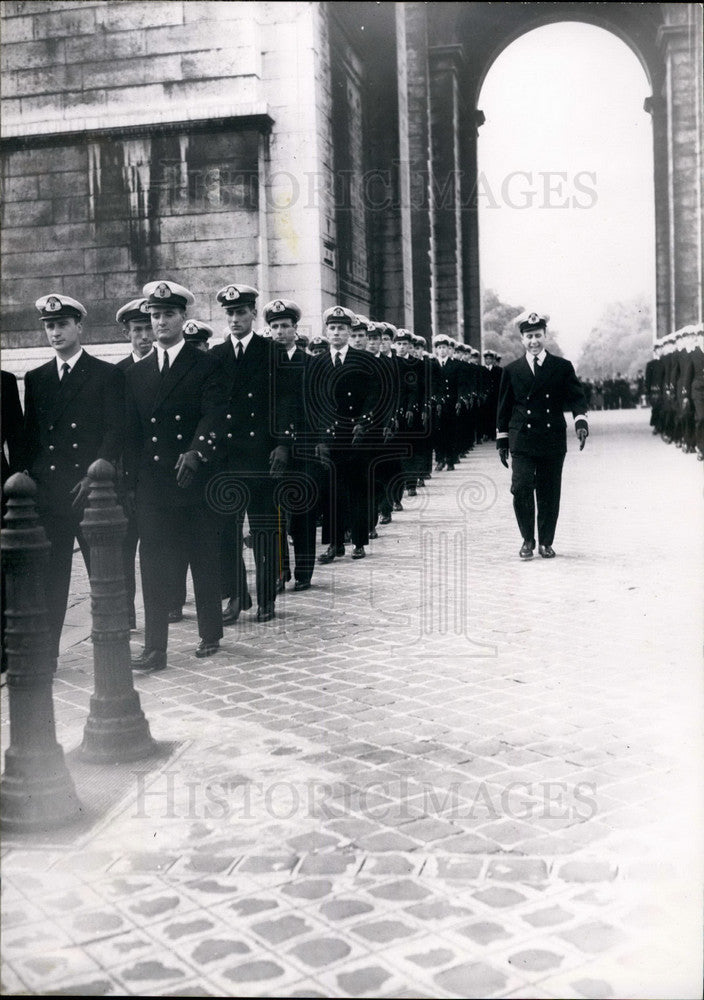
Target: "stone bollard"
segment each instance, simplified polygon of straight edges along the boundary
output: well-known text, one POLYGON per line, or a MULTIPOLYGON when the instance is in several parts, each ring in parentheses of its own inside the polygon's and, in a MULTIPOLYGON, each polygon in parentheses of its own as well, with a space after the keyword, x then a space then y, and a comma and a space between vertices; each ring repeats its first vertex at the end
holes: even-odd
POLYGON ((6 586, 5 616, 6 624, 7 679, 10 721, 10 744, 5 754, 5 769, 0 786, 2 828, 19 832, 37 831, 66 824, 80 817, 81 809, 61 746, 57 743, 52 691, 56 660, 52 653, 45 594, 45 582, 50 546, 36 512, 36 485, 28 476, 18 473, 9 478, 4 489, 7 506, 0 543, 6 586))
POLYGON ((81 527, 90 549, 90 574, 95 691, 90 701, 90 712, 84 731, 80 756, 89 761, 99 763, 124 762, 139 759, 156 752, 157 747, 151 736, 148 723, 141 709, 139 695, 134 689, 130 658, 128 613, 122 547, 127 521, 117 501, 114 486, 115 470, 107 461, 98 459, 89 468, 90 492, 81 527))

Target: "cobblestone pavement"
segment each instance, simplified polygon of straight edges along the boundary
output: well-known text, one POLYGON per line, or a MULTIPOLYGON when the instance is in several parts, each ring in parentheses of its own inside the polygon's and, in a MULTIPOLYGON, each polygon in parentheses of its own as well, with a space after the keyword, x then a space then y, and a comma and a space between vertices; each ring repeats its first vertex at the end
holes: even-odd
MULTIPOLYGON (((90 782, 69 754, 79 793, 87 807, 101 796, 105 806, 80 827, 35 837, 4 836, 3 991, 27 994, 334 997, 701 997, 701 793, 702 465, 650 436, 645 410, 595 414, 586 450, 568 455, 555 560, 520 563, 507 474, 487 444, 451 473, 436 474, 370 547, 370 558, 317 567, 311 591, 282 596, 275 621, 258 626, 249 612, 227 631, 222 653, 204 662, 191 657, 197 639, 193 604, 170 638, 169 670, 136 681, 153 735, 169 752, 149 764, 95 768, 90 782)), ((86 621, 86 601, 78 601, 54 687, 59 740, 67 751, 79 745, 92 686, 91 645, 75 638, 86 621)))

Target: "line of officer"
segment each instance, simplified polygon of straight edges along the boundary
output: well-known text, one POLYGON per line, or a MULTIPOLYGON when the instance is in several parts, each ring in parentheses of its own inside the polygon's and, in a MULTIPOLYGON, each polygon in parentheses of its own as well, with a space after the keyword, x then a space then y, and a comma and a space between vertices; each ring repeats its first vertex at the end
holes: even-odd
POLYGON ((37 484, 38 512, 51 546, 46 584, 46 595, 53 656, 57 656, 69 593, 74 542, 78 540, 86 565, 89 569, 89 550, 79 526, 89 489, 88 468, 99 457, 115 464, 122 450, 124 395, 124 374, 114 366, 91 356, 82 348, 81 339, 86 309, 78 300, 63 294, 51 293, 38 299, 35 304, 49 343, 55 351, 55 357, 44 365, 27 372, 25 379, 25 410, 24 431, 27 471, 37 484))
POLYGON ((700 326, 690 325, 655 342, 653 349, 653 357, 646 366, 644 378, 646 397, 651 409, 650 423, 654 434, 660 434, 665 443, 673 443, 685 453, 696 452, 698 460, 704 460, 704 329, 700 326))

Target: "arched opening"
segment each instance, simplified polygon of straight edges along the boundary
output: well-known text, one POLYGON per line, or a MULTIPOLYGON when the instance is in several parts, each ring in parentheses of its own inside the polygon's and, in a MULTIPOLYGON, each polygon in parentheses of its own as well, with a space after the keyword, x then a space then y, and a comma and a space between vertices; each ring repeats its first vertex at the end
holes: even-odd
POLYGON ((655 240, 652 121, 642 106, 652 90, 643 66, 631 48, 611 31, 571 20, 542 26, 520 35, 498 54, 482 82, 478 106, 486 118, 478 134, 478 208, 480 273, 483 300, 493 290, 492 310, 484 311, 483 338, 492 347, 498 333, 507 338, 511 315, 519 306, 548 312, 561 351, 577 363, 597 330, 610 323, 641 331, 626 353, 612 359, 616 371, 628 361, 634 369, 644 365, 655 328, 655 240), (498 331, 507 316, 508 329, 498 331))

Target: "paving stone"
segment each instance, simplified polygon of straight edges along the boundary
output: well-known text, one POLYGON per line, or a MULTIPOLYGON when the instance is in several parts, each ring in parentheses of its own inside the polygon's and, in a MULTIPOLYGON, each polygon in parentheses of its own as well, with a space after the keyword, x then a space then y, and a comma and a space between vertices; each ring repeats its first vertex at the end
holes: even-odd
POLYGON ((502 881, 518 881, 531 884, 541 883, 548 877, 548 866, 544 860, 532 858, 503 858, 490 861, 487 871, 487 877, 502 881))
POLYGON ((321 874, 343 874, 347 869, 359 864, 359 860, 356 856, 342 853, 327 853, 325 854, 311 854, 304 858, 298 870, 298 874, 302 875, 321 874))
POLYGON ((358 899, 350 898, 352 899, 335 899, 321 905, 320 910, 321 914, 330 920, 338 921, 373 911, 374 907, 370 904, 358 899))
POLYGON ((244 859, 238 866, 237 871, 259 874, 270 872, 292 871, 296 866, 298 862, 298 856, 290 855, 280 856, 250 856, 244 859))
POLYGON ((327 848, 339 846, 339 838, 332 835, 315 832, 311 832, 291 838, 286 842, 298 853, 302 853, 323 850, 327 848))
POLYGON ((614 992, 609 982, 601 979, 584 978, 575 981, 571 984, 575 991, 582 996, 591 1000, 609 1000, 609 998, 614 996, 614 992))
POLYGON ((430 818, 425 819, 420 819, 403 825, 399 832, 414 839, 419 840, 425 843, 430 843, 443 840, 459 832, 456 827, 444 822, 430 818))
MULTIPOLYGON (((68 984, 58 988, 50 990, 52 995, 83 996, 99 996, 110 995, 116 992, 116 984, 109 979, 97 979, 89 981, 82 981, 68 984)), ((3 996, 8 994, 3 991, 3 996)))
POLYGON ((465 860, 459 861, 455 859, 438 858, 435 862, 437 877, 448 880, 463 879, 478 879, 483 866, 483 861, 478 859, 465 860))
POLYGON ((316 938, 299 944, 290 949, 290 953, 297 957, 307 965, 316 968, 322 968, 349 955, 352 949, 350 945, 344 940, 335 938, 316 938))
POLYGON ((321 898, 329 894, 332 889, 332 882, 325 880, 309 880, 298 882, 290 883, 284 886, 281 891, 287 895, 295 898, 312 900, 321 898))
POLYGON ((228 939, 206 938, 199 942, 191 954, 191 959, 199 965, 221 960, 236 954, 248 953, 250 949, 248 945, 241 941, 228 939))
POLYGON ((130 904, 128 908, 130 912, 138 916, 151 917, 161 916, 179 907, 180 899, 178 895, 164 895, 138 901, 130 904))
POLYGON ((521 915, 523 920, 535 927, 547 927, 562 923, 572 918, 574 914, 560 906, 556 905, 537 910, 527 914, 521 915))
POLYGON ((380 920, 375 922, 356 925, 354 928, 355 933, 369 941, 384 943, 403 938, 413 934, 415 930, 399 920, 390 919, 388 920, 380 920))
POLYGON ((502 925, 489 921, 482 921, 458 928, 458 932, 468 937, 482 945, 489 944, 496 940, 507 938, 511 936, 502 925))
POLYGON ((564 957, 553 952, 541 949, 530 949, 521 952, 517 952, 510 956, 509 963, 519 969, 534 972, 540 972, 555 968, 560 965, 564 957))
POLYGON ((230 882, 223 882, 213 879, 200 879, 186 882, 187 887, 201 893, 216 895, 232 895, 237 891, 237 887, 230 882))
POLYGON ((418 865, 418 861, 411 858, 405 855, 396 855, 390 854, 377 857, 368 857, 365 862, 363 870, 365 875, 407 874, 413 871, 418 865))
POLYGON ((235 856, 225 857, 219 855, 209 854, 200 854, 196 855, 192 855, 187 862, 186 867, 190 871, 216 874, 227 871, 237 860, 235 856))
POLYGON ((474 893, 474 897, 493 907, 501 908, 515 905, 518 903, 525 901, 526 897, 522 894, 513 889, 502 887, 491 887, 474 893))
POLYGON ((591 954, 604 951, 623 941, 625 936, 623 932, 612 926, 603 922, 594 922, 587 924, 583 924, 569 931, 562 932, 560 936, 570 942, 583 951, 591 954))
POLYGON ((616 876, 617 871, 616 866, 606 861, 579 861, 575 860, 562 865, 559 870, 559 877, 565 881, 574 882, 593 882, 612 881, 616 876))
POLYGON ((213 921, 206 918, 199 918, 193 920, 175 923, 169 925, 164 928, 164 932, 165 936, 172 940, 177 940, 183 937, 213 929, 214 925, 213 921))
POLYGON ((115 913, 103 912, 92 912, 88 913, 76 914, 71 923, 76 930, 91 932, 95 934, 104 936, 105 934, 115 932, 124 926, 124 921, 122 917, 115 913))
POLYGON ((265 921, 252 925, 252 930, 272 944, 278 944, 312 929, 301 916, 287 915, 275 920, 265 921))
POLYGON ((379 966, 369 966, 350 972, 338 974, 337 981, 341 989, 349 995, 354 997, 378 991, 381 987, 390 977, 390 972, 379 966))
POLYGON ((420 885, 416 882, 407 879, 382 885, 370 891, 370 895, 380 898, 396 901, 401 900, 407 901, 420 900, 427 898, 430 894, 430 890, 420 885))
POLYGON ((418 845, 414 840, 395 832, 388 831, 369 835, 362 838, 358 841, 358 846, 371 853, 381 852, 406 851, 417 849, 418 845))
POLYGON ((407 907, 406 912, 418 919, 428 921, 438 921, 471 916, 472 912, 469 908, 461 906, 456 906, 444 899, 439 899, 420 903, 407 907))
POLYGON ((486 963, 477 962, 459 965, 438 974, 434 978, 434 982, 444 990, 469 1000, 487 998, 497 993, 504 988, 507 981, 506 977, 486 963))
POLYGON ((408 960, 423 968, 432 968, 443 965, 446 965, 455 958, 455 954, 450 948, 436 948, 424 953, 410 954, 407 956, 408 960))
POLYGON ((278 905, 276 901, 271 899, 247 898, 235 901, 228 907, 244 917, 252 915, 272 909, 277 908, 278 905))
POLYGON ((230 980, 234 982, 258 982, 276 978, 282 975, 284 970, 280 965, 272 961, 264 960, 257 960, 232 967, 224 971, 223 975, 230 980))
POLYGON ((185 974, 183 970, 179 968, 166 965, 160 960, 153 959, 145 961, 142 961, 133 966, 123 970, 120 973, 121 977, 129 982, 134 981, 153 981, 180 978, 185 978, 185 974))

